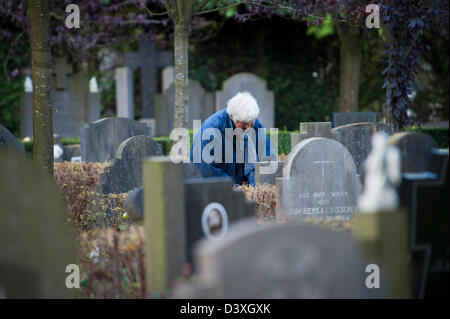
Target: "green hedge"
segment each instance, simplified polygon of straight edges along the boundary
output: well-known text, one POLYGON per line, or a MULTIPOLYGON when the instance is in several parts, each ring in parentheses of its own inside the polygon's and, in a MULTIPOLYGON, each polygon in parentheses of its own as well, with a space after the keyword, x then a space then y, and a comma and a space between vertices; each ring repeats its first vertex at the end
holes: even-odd
MULTIPOLYGON (((449 129, 443 128, 426 128, 422 127, 418 128, 412 128, 410 127, 405 129, 405 131, 420 131, 424 133, 428 134, 434 139, 437 144, 439 148, 449 148, 449 129)), ((278 130, 278 153, 287 155, 290 151, 291 148, 290 133, 297 133, 300 131, 296 131, 278 130)), ((154 140, 160 144, 162 150, 165 155, 170 155, 170 150, 174 143, 167 135, 162 137, 154 137, 154 140)), ((62 138, 62 145, 72 145, 80 143, 80 139, 78 137, 74 138, 62 138)), ((25 147, 26 151, 31 153, 33 149, 33 141, 28 142, 24 142, 25 147)), ((192 144, 193 136, 192 130, 189 131, 190 137, 190 145, 192 144)), ((269 135, 270 137, 270 133, 268 130, 269 135)))

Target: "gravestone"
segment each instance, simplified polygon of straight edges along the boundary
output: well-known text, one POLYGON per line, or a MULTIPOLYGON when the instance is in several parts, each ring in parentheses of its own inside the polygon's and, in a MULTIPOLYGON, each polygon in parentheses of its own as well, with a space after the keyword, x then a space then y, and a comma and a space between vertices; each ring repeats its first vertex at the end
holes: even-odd
POLYGON ((166 66, 162 71, 161 78, 162 76, 162 93, 165 93, 166 90, 170 88, 170 87, 174 82, 174 67, 172 66, 166 66))
POLYGON ((157 82, 157 71, 158 69, 166 66, 173 65, 173 56, 172 52, 166 51, 156 51, 154 43, 147 41, 144 37, 140 37, 140 41, 139 52, 133 52, 125 53, 124 57, 125 61, 125 66, 130 67, 132 71, 140 67, 140 74, 141 76, 140 81, 141 85, 142 115, 143 118, 154 118, 154 97, 156 92, 157 82))
POLYGON ((251 218, 240 221, 230 228, 229 235, 221 241, 201 241, 195 248, 195 262, 198 273, 195 286, 182 286, 175 291, 175 298, 230 298, 235 299, 324 298, 367 298, 367 290, 364 285, 364 268, 361 261, 359 248, 356 242, 347 234, 312 225, 298 225, 290 223, 263 225, 258 224, 251 218))
POLYGON ((86 96, 85 111, 85 123, 89 123, 100 119, 101 107, 101 99, 96 78, 97 77, 92 77, 89 81, 89 90, 86 96))
POLYGON ((0 123, 0 148, 5 147, 11 149, 13 149, 22 153, 25 153, 25 148, 24 144, 17 139, 11 132, 2 125, 0 123))
POLYGON ((216 92, 216 111, 227 107, 227 101, 240 92, 247 91, 252 94, 257 101, 260 111, 258 118, 264 127, 269 129, 275 127, 275 115, 274 110, 275 104, 273 91, 267 91, 266 83, 264 80, 251 73, 238 73, 226 80, 223 84, 223 89, 216 92))
POLYGON ((349 124, 366 122, 375 123, 376 123, 376 112, 333 112, 332 115, 332 124, 333 128, 336 127, 345 125, 349 124))
POLYGON ((314 217, 325 218, 333 220, 337 218, 347 220, 356 209, 357 200, 361 193, 362 187, 357 175, 355 164, 348 150, 341 144, 335 140, 323 138, 310 138, 296 145, 287 158, 283 170, 283 177, 275 179, 277 183, 276 204, 276 215, 277 221, 314 217))
POLYGON ((99 184, 100 192, 104 194, 115 193, 125 193, 138 187, 142 186, 142 162, 146 157, 153 156, 162 156, 163 154, 162 150, 159 144, 152 139, 151 137, 143 135, 137 135, 129 138, 122 142, 118 148, 114 159, 104 170, 100 177, 99 184))
POLYGON ((67 289, 66 284, 66 278, 72 273, 66 273, 66 267, 71 264, 77 264, 75 234, 68 227, 65 220, 66 212, 66 207, 51 178, 45 170, 36 163, 15 152, 0 148, 0 253, 0 289, 6 298, 74 298, 77 289, 67 289))
MULTIPOLYGON (((193 129, 193 120, 199 120, 203 121, 205 120, 214 113, 214 102, 213 95, 205 91, 197 80, 189 79, 189 108, 185 114, 185 119, 187 122, 186 128, 193 129)), ((164 94, 157 94, 155 98, 155 108, 156 136, 169 136, 173 128, 174 111, 175 103, 175 87, 173 82, 172 85, 166 90, 164 94)))
POLYGON ((430 163, 433 163, 429 171, 403 174, 402 183, 400 192, 402 206, 406 207, 409 213, 410 241, 412 273, 413 298, 448 298, 449 294, 448 282, 449 278, 449 214, 448 195, 449 191, 448 150, 430 152, 430 163))
POLYGON ((27 75, 24 84, 24 90, 21 94, 20 98, 21 130, 21 138, 29 137, 33 137, 33 89, 31 77, 27 75))
MULTIPOLYGON (((144 210, 143 187, 139 187, 129 193, 125 201, 124 205, 125 209, 130 217, 135 221, 142 221, 144 218, 144 210)), ((195 165, 191 163, 182 163, 183 167, 183 179, 197 178, 201 178, 202 177, 199 171, 195 165)))
POLYGON ((116 151, 120 144, 127 138, 139 135, 150 135, 150 129, 146 124, 125 118, 105 118, 100 120, 87 124, 82 128, 81 135, 81 152, 82 160, 88 162, 102 162, 114 159, 116 151))
POLYGON ((306 139, 314 137, 332 138, 334 140, 336 133, 332 131, 332 127, 331 122, 301 122, 300 125, 300 133, 290 133, 291 141, 291 150, 296 145, 306 139))
POLYGON ((127 67, 117 67, 115 70, 116 97, 116 113, 118 117, 122 117, 127 118, 134 119, 134 105, 133 82, 133 74, 131 68, 127 67))
POLYGON ((376 125, 373 123, 356 123, 337 127, 332 130, 334 134, 335 139, 346 147, 352 156, 355 163, 356 169, 358 174, 362 174, 362 167, 363 163, 367 157, 371 150, 371 140, 372 136, 376 131, 376 125))
POLYGON ((231 179, 222 177, 212 178, 193 178, 184 180, 183 173, 183 165, 173 163, 168 157, 151 157, 144 162, 144 207, 145 211, 144 224, 146 235, 147 280, 150 291, 164 291, 176 276, 180 275, 184 265, 191 260, 191 250, 194 243, 205 236, 211 240, 220 240, 227 236, 228 226, 237 220, 246 216, 251 216, 255 214, 254 203, 248 201, 242 192, 234 191, 231 179))
POLYGON ((431 149, 438 147, 430 135, 419 132, 401 132, 393 135, 390 140, 390 143, 398 147, 402 155, 402 172, 406 173, 415 172, 422 172, 427 170, 431 149))
POLYGON ((259 162, 255 163, 255 184, 263 184, 268 183, 266 184, 276 185, 276 178, 278 178, 282 177, 282 173, 284 164, 286 162, 282 161, 279 161, 275 162, 277 166, 277 168, 275 172, 270 174, 263 174, 262 172, 262 168, 267 166, 272 165, 273 162, 267 162, 263 161, 265 162, 259 162))

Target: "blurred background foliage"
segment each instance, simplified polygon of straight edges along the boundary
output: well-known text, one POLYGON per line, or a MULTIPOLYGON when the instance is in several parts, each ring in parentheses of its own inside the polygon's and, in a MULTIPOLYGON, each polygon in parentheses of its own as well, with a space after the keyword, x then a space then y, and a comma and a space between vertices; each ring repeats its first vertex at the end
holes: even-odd
MULTIPOLYGON (((202 16, 201 27, 194 27, 191 34, 189 50, 189 70, 190 78, 196 79, 209 91, 220 90, 224 81, 233 74, 240 72, 252 72, 266 80, 268 89, 273 91, 275 95, 276 126, 283 130, 298 130, 300 121, 331 121, 331 113, 338 110, 340 65, 339 60, 340 43, 333 22, 329 21, 320 26, 314 25, 307 26, 306 23, 278 17, 250 20, 244 23, 239 23, 232 18, 235 12, 231 10, 202 16)), ((416 93, 411 106, 416 115, 411 124, 421 124, 435 119, 448 120, 449 91, 448 54, 448 39, 427 35, 426 40, 430 48, 423 56, 417 78, 416 93)), ((0 45, 0 122, 18 136, 20 132, 20 94, 23 89, 24 74, 23 70, 29 66, 29 50, 25 47, 13 46, 3 41, 0 45), (23 54, 11 54, 11 50, 15 50, 23 54)), ((366 32, 361 47, 362 61, 361 66, 359 99, 360 111, 376 111, 381 119, 385 100, 385 92, 381 89, 383 79, 380 75, 382 69, 383 36, 381 32, 366 32)), ((107 72, 97 69, 91 74, 97 76, 102 93, 102 116, 114 116, 115 104, 114 72, 107 72)), ((137 49, 137 39, 142 30, 136 29, 130 38, 116 42, 109 49, 116 52, 127 51, 137 49)), ((159 49, 172 50, 172 28, 166 28, 155 36, 159 49)), ((138 93, 135 99, 136 105, 135 116, 139 119, 140 91, 138 74, 135 74, 135 86, 138 93)), ((26 36, 17 31, 16 37, 26 36)), ((96 65, 100 64, 99 58, 96 65)))

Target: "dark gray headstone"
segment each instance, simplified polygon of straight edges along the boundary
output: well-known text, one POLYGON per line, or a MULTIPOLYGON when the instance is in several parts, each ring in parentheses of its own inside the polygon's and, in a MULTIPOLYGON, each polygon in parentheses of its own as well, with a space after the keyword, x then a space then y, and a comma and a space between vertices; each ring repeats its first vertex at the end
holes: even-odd
POLYGON ((159 144, 152 139, 151 137, 143 135, 139 135, 128 138, 121 143, 116 152, 115 158, 104 170, 100 177, 99 185, 102 193, 104 194, 115 193, 124 193, 134 189, 134 188, 142 186, 142 162, 146 157, 153 156, 162 156, 163 154, 162 150, 159 144))
POLYGON ((448 298, 449 294, 448 282, 449 278, 449 209, 448 195, 449 191, 448 151, 443 151, 430 153, 432 165, 429 170, 436 173, 429 172, 407 173, 403 174, 401 189, 401 204, 408 209, 410 222, 410 238, 413 298, 448 298))
POLYGON ((66 278, 71 274, 66 272, 66 267, 70 264, 78 264, 76 254, 76 240, 75 233, 70 230, 66 223, 66 207, 49 174, 40 165, 13 151, 0 148, 0 253, 0 290, 5 298, 74 298, 77 289, 67 289, 66 284, 66 278))
POLYGON ((393 135, 390 140, 390 144, 398 147, 402 155, 402 172, 406 173, 427 171, 428 163, 431 149, 438 147, 432 137, 427 134, 419 132, 401 132, 393 135))
POLYGON ((22 153, 25 153, 25 148, 24 144, 17 139, 11 132, 2 125, 0 123, 0 147, 6 147, 12 149, 13 149, 22 153))
POLYGON ((363 163, 366 159, 372 148, 371 144, 371 140, 372 136, 376 131, 376 125, 373 123, 356 123, 337 127, 333 129, 335 139, 346 147, 352 156, 355 163, 356 169, 358 174, 361 174, 362 170, 363 163))
POLYGON ((193 244, 200 239, 205 236, 211 240, 221 240, 227 236, 229 224, 245 216, 255 215, 255 207, 253 202, 249 202, 241 191, 234 191, 232 181, 228 178, 215 178, 183 179, 183 165, 173 163, 168 157, 150 157, 144 164, 144 205, 145 211, 144 224, 146 233, 147 251, 147 281, 150 291, 164 291, 181 272, 182 268, 190 259, 190 252, 193 244))
POLYGON ((276 183, 276 178, 278 178, 282 177, 282 173, 284 164, 285 162, 283 161, 279 161, 274 163, 278 166, 275 172, 270 174, 263 174, 262 170, 263 168, 273 164, 270 162, 259 162, 255 163, 255 184, 263 184, 265 183, 275 185, 276 183))
POLYGON ((141 76, 140 83, 141 83, 142 99, 142 118, 154 118, 154 96, 156 92, 157 82, 157 70, 166 66, 173 65, 173 56, 172 52, 166 51, 157 51, 154 44, 148 41, 143 37, 141 37, 139 51, 135 52, 125 53, 125 65, 129 67, 133 70, 140 67, 141 76))
POLYGON ((340 126, 349 124, 367 122, 376 123, 376 113, 374 112, 333 112, 332 115, 332 124, 333 128, 340 126))
POLYGON ((81 131, 81 152, 82 160, 88 162, 102 162, 114 159, 116 151, 120 144, 129 137, 140 135, 145 135, 149 136, 151 130, 146 124, 125 118, 105 118, 94 122, 86 124, 81 131))
POLYGON ((348 219, 357 208, 357 200, 362 191, 362 186, 357 176, 355 164, 348 150, 341 144, 335 140, 323 138, 311 138, 297 144, 287 157, 283 171, 283 178, 277 178, 276 210, 277 220, 294 219, 301 219, 311 217, 315 217, 333 219, 337 218, 348 219))
POLYGON ((298 225, 286 223, 282 224, 258 225, 254 219, 246 219, 232 226, 228 236, 221 241, 202 241, 195 247, 195 263, 198 269, 196 286, 190 289, 183 287, 175 292, 175 298, 225 298, 242 299, 253 298, 258 299, 277 298, 364 298, 368 296, 364 284, 364 270, 357 243, 347 234, 312 225, 298 225))
POLYGON ((138 187, 129 193, 124 203, 124 208, 127 213, 131 218, 134 221, 139 221, 143 220, 144 216, 143 199, 143 187, 138 187))

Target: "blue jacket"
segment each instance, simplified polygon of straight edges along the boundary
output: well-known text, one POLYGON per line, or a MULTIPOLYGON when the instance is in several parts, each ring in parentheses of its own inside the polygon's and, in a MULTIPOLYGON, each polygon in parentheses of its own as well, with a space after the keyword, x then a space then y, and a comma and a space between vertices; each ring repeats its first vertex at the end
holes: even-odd
MULTIPOLYGON (((195 164, 203 177, 229 176, 233 179, 234 183, 240 185, 245 182, 253 186, 255 185, 255 166, 247 161, 248 153, 248 137, 246 136, 244 140, 244 148, 246 151, 245 160, 247 164, 236 162, 236 139, 233 139, 233 159, 231 163, 225 163, 225 129, 228 128, 234 129, 235 128, 227 111, 226 108, 217 112, 208 118, 202 125, 200 130, 195 134, 190 153, 190 162, 195 164), (214 139, 214 136, 205 137, 203 132, 209 128, 215 128, 219 130, 222 137, 222 160, 219 162, 214 161, 209 164, 204 162, 204 159, 199 155, 196 157, 198 162, 201 157, 200 163, 194 163, 194 150, 202 154, 204 147, 214 139), (201 142, 201 152, 198 146, 201 142), (200 139, 202 136, 207 139, 200 139)), ((259 145, 258 128, 263 128, 262 124, 256 118, 253 128, 256 134, 256 147, 257 161, 262 161, 276 158, 276 156, 268 136, 264 134, 266 139, 265 154, 260 157, 258 153, 259 145)), ((211 156, 215 152, 211 150, 211 156)))

